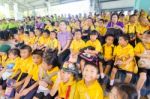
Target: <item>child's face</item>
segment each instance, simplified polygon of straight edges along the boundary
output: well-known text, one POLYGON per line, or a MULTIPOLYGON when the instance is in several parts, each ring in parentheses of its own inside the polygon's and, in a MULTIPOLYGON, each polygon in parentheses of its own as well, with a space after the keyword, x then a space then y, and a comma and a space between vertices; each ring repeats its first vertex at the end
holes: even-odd
POLYGON ((52 32, 50 34, 50 38, 52 39, 56 38, 56 34, 52 32))
POLYGON ((81 35, 82 37, 81 32, 77 31, 79 32, 75 32, 75 37, 77 40, 81 39, 81 35))
POLYGON ((112 18, 112 22, 115 23, 119 20, 118 19, 117 15, 113 15, 112 18))
POLYGON ((33 32, 30 32, 29 36, 32 37, 34 37, 35 36, 33 32))
POLYGON ((136 20, 136 16, 132 16, 130 20, 130 22, 134 23, 138 20, 136 20))
POLYGON ((41 34, 42 33, 38 30, 35 30, 35 32, 36 36, 40 36, 41 34))
POLYGON ((49 34, 48 34, 44 32, 43 34, 43 38, 44 36, 45 38, 49 37, 49 34))
POLYGON ((60 30, 66 30, 67 27, 65 23, 63 22, 62 21, 59 25, 60 30))
POLYGON ((104 25, 103 21, 99 21, 99 26, 103 26, 104 25))
POLYGON ((86 65, 84 68, 83 72, 82 76, 83 74, 83 80, 84 78, 85 82, 91 82, 98 79, 98 72, 96 68, 90 65, 86 65))
POLYGON ((122 37, 119 37, 119 45, 123 46, 127 45, 128 42, 122 37))
POLYGON ((62 69, 61 75, 62 81, 65 83, 69 81, 72 76, 72 73, 68 72, 66 72, 63 70, 62 69))
POLYGON ((52 69, 52 65, 48 65, 47 63, 43 61, 42 63, 42 67, 46 70, 48 70, 52 69))
POLYGON ((121 99, 121 97, 120 97, 118 92, 117 89, 118 88, 113 87, 110 93, 109 94, 109 98, 112 99, 121 99))
POLYGON ((145 43, 149 43, 150 45, 150 34, 143 34, 142 37, 142 42, 145 43))
POLYGON ((35 55, 37 54, 33 55, 32 56, 33 62, 36 64, 41 64, 42 60, 42 57, 39 55, 35 55))
POLYGON ((90 35, 90 39, 91 41, 95 41, 97 39, 97 35, 90 35))
POLYGON ((12 53, 9 53, 8 57, 11 59, 15 59, 17 56, 12 53))
POLYGON ((106 38, 106 43, 110 45, 113 44, 114 38, 110 36, 106 38))
POLYGON ((21 58, 25 59, 29 57, 30 56, 30 52, 26 49, 21 49, 20 52, 21 58))

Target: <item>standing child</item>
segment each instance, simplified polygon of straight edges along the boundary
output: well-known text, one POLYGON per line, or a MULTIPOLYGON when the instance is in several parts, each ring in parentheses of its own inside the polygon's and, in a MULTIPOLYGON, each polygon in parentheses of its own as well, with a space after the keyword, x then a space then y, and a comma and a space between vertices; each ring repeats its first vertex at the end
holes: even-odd
POLYGON ((77 83, 76 91, 73 99, 102 99, 104 98, 103 93, 103 91, 100 85, 97 80, 99 77, 99 71, 98 66, 91 64, 86 64, 83 71, 82 76, 83 74, 83 79, 77 83))
POLYGON ((114 46, 113 43, 114 39, 113 35, 109 34, 110 35, 106 35, 106 37, 105 42, 106 42, 103 46, 103 50, 104 60, 103 64, 106 66, 104 72, 105 75, 108 75, 110 71, 112 66, 113 66, 113 60, 114 62, 113 57, 114 46))

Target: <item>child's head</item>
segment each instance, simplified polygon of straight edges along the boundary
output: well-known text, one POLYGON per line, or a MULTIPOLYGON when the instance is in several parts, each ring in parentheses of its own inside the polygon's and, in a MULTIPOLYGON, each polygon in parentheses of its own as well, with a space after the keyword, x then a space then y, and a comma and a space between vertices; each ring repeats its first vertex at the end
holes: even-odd
POLYGON ((91 41, 95 41, 96 40, 98 36, 98 32, 96 30, 92 30, 94 31, 91 31, 90 35, 90 39, 91 41))
POLYGON ((43 33, 43 37, 47 38, 48 36, 49 38, 50 32, 49 30, 48 30, 44 30, 43 33))
POLYGON ((146 31, 145 30, 144 34, 143 34, 141 39, 143 43, 145 43, 150 44, 150 30, 146 31))
POLYGON ((61 74, 62 78, 61 76, 63 82, 65 83, 69 81, 69 80, 73 80, 76 76, 77 78, 78 73, 77 69, 75 65, 75 64, 67 62, 65 62, 62 67, 62 68, 61 72, 62 70, 61 74))
POLYGON ((108 43, 109 45, 113 44, 114 40, 114 36, 110 34, 106 35, 105 41, 107 45, 108 43))
POLYGON ((119 17, 117 13, 113 13, 111 16, 111 20, 113 23, 117 23, 119 17))
POLYGON ((51 25, 51 21, 49 20, 47 20, 46 23, 46 25, 51 25))
POLYGON ((40 29, 35 29, 35 32, 36 36, 40 36, 42 34, 42 30, 40 29))
POLYGON ((12 49, 10 49, 8 53, 8 57, 12 59, 14 59, 20 56, 20 50, 16 48, 12 49))
POLYGON ((21 45, 20 52, 21 58, 25 59, 29 57, 31 55, 32 49, 31 47, 27 45, 23 45, 22 47, 21 45))
POLYGON ((82 36, 81 32, 82 31, 78 29, 76 30, 75 31, 75 39, 80 40, 82 36))
POLYGON ((119 45, 124 46, 126 46, 128 44, 129 40, 129 36, 125 34, 121 35, 119 38, 119 42, 118 40, 119 44, 119 45))
POLYGON ((30 31, 29 34, 30 37, 34 37, 35 36, 35 32, 34 31, 30 31))
POLYGON ((104 24, 104 19, 100 19, 99 22, 99 26, 103 26, 104 24))
POLYGON ((129 84, 126 84, 122 83, 120 84, 116 84, 112 89, 109 95, 110 98, 111 99, 138 99, 138 94, 135 87, 129 84))
POLYGON ((29 35, 29 31, 25 31, 24 35, 28 37, 29 35))
POLYGON ((99 77, 99 71, 98 66, 97 66, 93 64, 86 64, 83 70, 83 75, 82 73, 84 81, 87 83, 93 82, 94 81, 98 79, 99 77))
POLYGON ((8 52, 11 48, 11 46, 3 44, 0 44, 0 55, 3 54, 7 54, 8 52))
POLYGON ((61 21, 59 25, 60 30, 62 31, 66 31, 67 27, 67 23, 65 21, 61 21))
POLYGON ((43 58, 42 67, 46 70, 50 70, 56 66, 57 60, 57 54, 52 50, 50 49, 45 52, 44 53, 43 58))
POLYGON ((33 51, 32 54, 32 58, 34 63, 37 64, 41 64, 42 63, 43 51, 38 49, 37 49, 33 51))
POLYGON ((137 16, 134 14, 129 16, 129 20, 131 23, 135 23, 137 20, 137 16))
POLYGON ((55 39, 57 34, 55 31, 51 31, 50 34, 50 39, 55 39))

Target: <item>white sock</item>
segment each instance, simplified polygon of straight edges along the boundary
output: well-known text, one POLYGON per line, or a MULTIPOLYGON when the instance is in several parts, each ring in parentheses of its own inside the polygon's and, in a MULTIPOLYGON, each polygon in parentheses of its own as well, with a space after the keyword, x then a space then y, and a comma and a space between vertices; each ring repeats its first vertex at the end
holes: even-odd
POLYGON ((141 95, 141 94, 140 90, 136 91, 138 92, 138 99, 140 99, 141 95))
POLYGON ((114 80, 110 80, 110 85, 113 86, 114 82, 114 80))
POLYGON ((100 75, 102 79, 106 76, 104 75, 106 74, 102 73, 100 75))

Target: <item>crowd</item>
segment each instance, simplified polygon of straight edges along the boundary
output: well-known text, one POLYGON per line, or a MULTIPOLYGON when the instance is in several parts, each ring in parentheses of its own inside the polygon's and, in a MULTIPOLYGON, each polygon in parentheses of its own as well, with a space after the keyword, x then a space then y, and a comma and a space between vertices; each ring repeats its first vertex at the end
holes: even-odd
POLYGON ((0 20, 0 69, 0 93, 1 99, 5 98, 24 99, 140 99, 140 97, 150 95, 150 15, 144 10, 139 11, 135 10, 132 14, 130 10, 126 16, 123 11, 119 12, 103 12, 99 14, 92 14, 81 16, 83 15, 70 16, 72 15, 64 16, 59 16, 55 15, 42 17, 28 17, 21 21, 17 21, 13 19, 7 20, 0 20), (3 42, 9 42, 6 44, 3 42))

